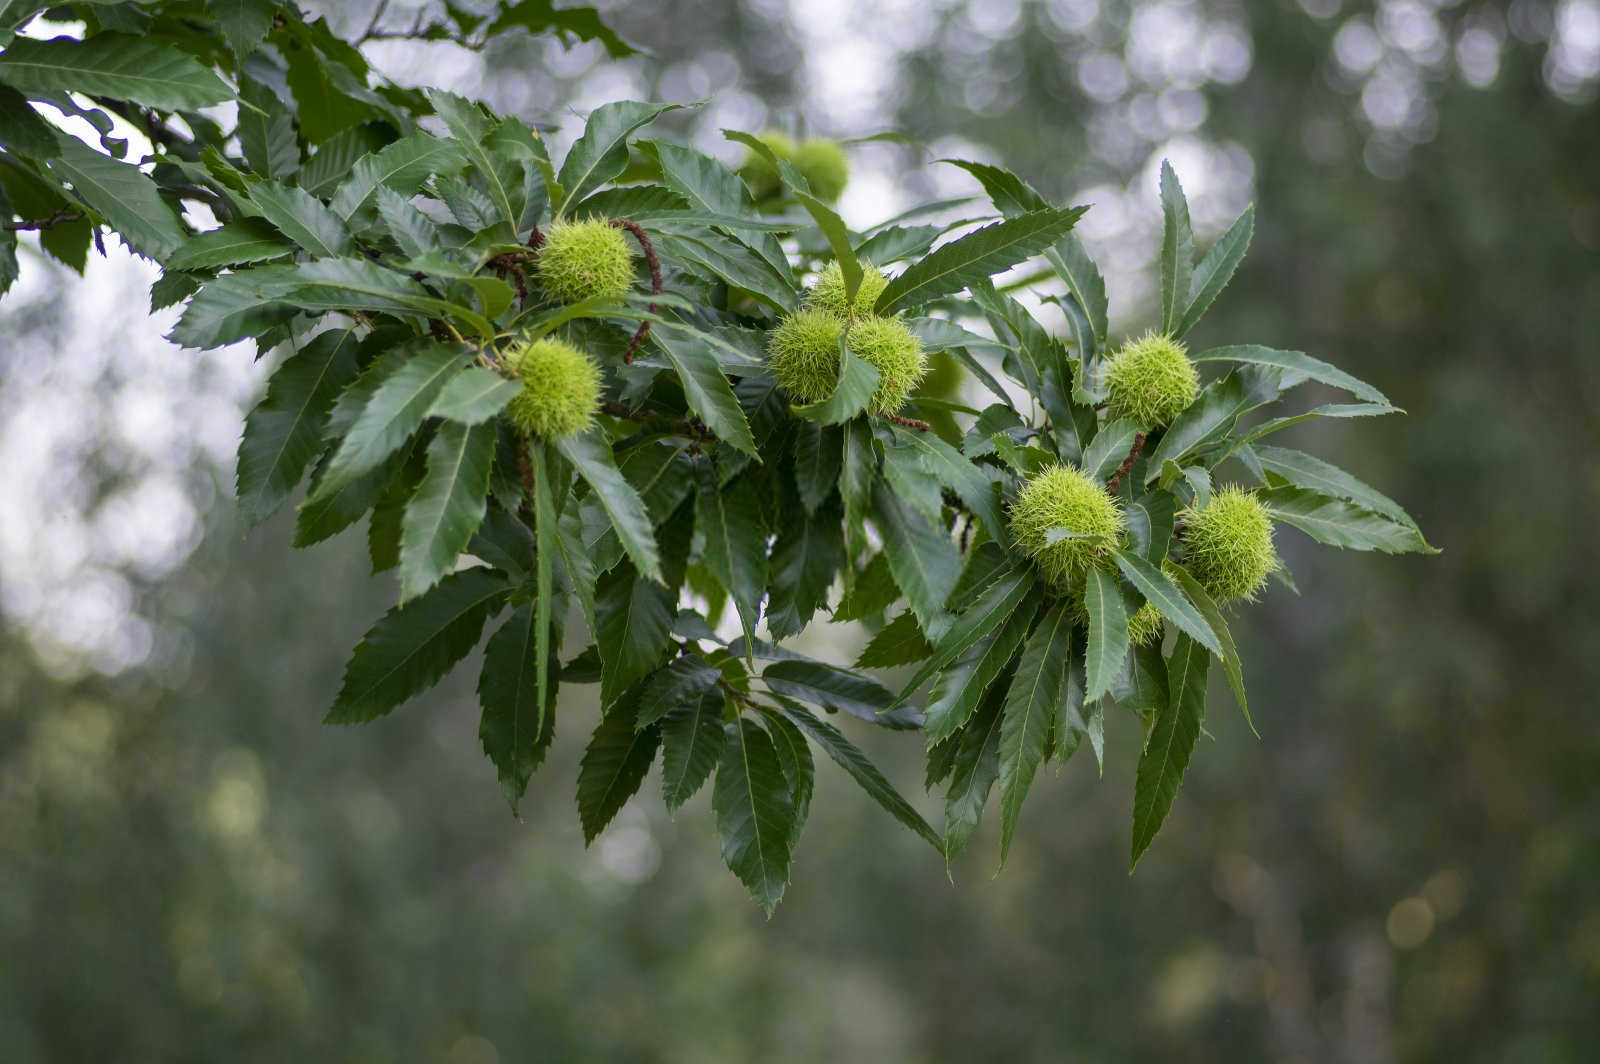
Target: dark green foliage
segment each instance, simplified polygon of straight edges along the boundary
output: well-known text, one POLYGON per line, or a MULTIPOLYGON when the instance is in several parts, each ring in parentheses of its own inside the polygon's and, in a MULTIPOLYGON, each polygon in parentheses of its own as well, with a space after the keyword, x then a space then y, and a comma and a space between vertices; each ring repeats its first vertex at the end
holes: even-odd
MULTIPOLYGON (((639 789, 661 749, 665 803, 676 810, 715 774, 711 801, 724 860, 769 914, 782 897, 815 787, 814 742, 878 803, 948 858, 966 846, 998 781, 1003 861, 1041 764, 1070 757, 1086 735, 1099 758, 1107 725, 1149 731, 1135 784, 1134 861, 1166 819, 1201 727, 1210 657, 1217 656, 1243 709, 1243 664, 1216 603, 1186 567, 1182 518, 1243 477, 1270 518, 1335 546, 1392 552, 1432 550, 1400 506, 1338 467, 1258 440, 1293 422, 1394 412, 1381 391, 1303 353, 1245 344, 1195 353, 1205 385, 1184 409, 1144 424, 1108 413, 1106 284, 1071 230, 1086 208, 1056 206, 1003 168, 964 162, 994 205, 956 223, 850 230, 828 203, 837 189, 742 133, 792 212, 764 216, 738 175, 704 153, 638 133, 677 104, 603 104, 559 163, 529 127, 457 95, 382 85, 355 49, 285 5, 154 2, 88 19, 85 40, 11 38, 0 53, 0 212, 32 229, 60 211, 42 246, 76 267, 102 227, 167 269, 153 302, 188 300, 172 339, 202 349, 248 339, 286 352, 243 432, 237 488, 250 523, 271 515, 312 471, 294 543, 318 543, 367 515, 374 569, 397 569, 401 602, 357 646, 328 720, 372 721, 436 682, 478 646, 489 618, 512 607, 482 657, 480 738, 514 809, 552 742, 560 682, 599 682, 603 716, 563 723, 591 734, 578 774, 579 821, 591 841, 639 789), (768 334, 805 299, 800 280, 825 268, 844 305, 879 282, 861 260, 898 264, 870 307, 901 352, 943 352, 1003 402, 982 412, 912 392, 904 408, 874 398, 891 365, 866 331, 813 351, 827 378, 803 390, 767 364, 768 334), (601 369, 601 396, 575 395, 586 428, 527 438, 517 352, 544 339, 572 345, 601 369), (944 832, 935 831, 837 726, 801 703, 850 723, 927 733, 930 784, 944 784, 944 832), (1030 476, 1067 466, 1117 533, 1072 528, 1069 516, 1030 525, 1026 555, 1012 543, 1008 509, 1030 476), (42 123, 34 106, 71 90, 151 131, 150 159, 118 158, 42 123), (899 694, 868 673, 802 657, 779 644, 829 614, 873 627, 861 667, 917 666, 899 694), (577 221, 609 246, 618 283, 559 287, 537 265, 542 236, 577 221), (1043 291, 1067 313, 1058 337, 991 278, 1035 258, 1047 267, 1043 291), (1250 424, 1245 419, 1308 379, 1344 389, 1362 401, 1250 424), (1178 633, 1172 647, 1130 646, 1129 619, 1147 602, 1178 633), (1030 558, 1090 535, 1096 564, 1043 575, 1030 558), (238 84, 238 127, 224 131, 192 111, 233 99, 238 84), (178 206, 205 205, 218 225, 195 233, 178 206), (635 248, 671 282, 646 291, 635 248), (635 181, 635 146, 655 162, 635 181)), ((1162 166, 1161 332, 1186 334, 1233 277, 1254 232, 1249 210, 1197 264, 1187 205, 1175 170, 1162 166)), ((599 40, 616 56, 629 50, 588 10, 522 2, 417 27, 418 36, 474 46, 512 27, 599 40)), ((0 292, 16 278, 14 225, 0 247, 0 292)))

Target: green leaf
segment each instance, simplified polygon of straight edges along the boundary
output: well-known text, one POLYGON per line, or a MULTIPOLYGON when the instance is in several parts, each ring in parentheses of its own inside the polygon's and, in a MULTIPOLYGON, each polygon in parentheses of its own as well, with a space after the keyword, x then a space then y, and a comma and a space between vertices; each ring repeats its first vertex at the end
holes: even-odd
POLYGON ((908 611, 898 615, 878 632, 862 650, 855 663, 857 668, 888 668, 915 663, 931 655, 933 648, 923 635, 914 615, 908 611))
POLYGON ((473 568, 451 574, 425 594, 391 610, 368 632, 355 650, 346 669, 341 690, 325 721, 332 724, 365 723, 385 714, 442 678, 477 644, 486 620, 500 607, 510 590, 503 573, 489 568, 473 568))
POLYGON ((989 793, 999 774, 999 752, 1003 699, 1002 688, 996 686, 985 698, 978 713, 960 735, 945 801, 945 835, 944 850, 948 862, 966 846, 978 826, 989 793))
POLYGON ((958 616, 947 632, 935 640, 935 653, 920 668, 898 697, 903 702, 924 682, 964 652, 980 639, 999 628, 1029 596, 1037 584, 1037 579, 1031 566, 1006 568, 989 583, 966 610, 958 616))
POLYGON ((1073 633, 1076 613, 1066 602, 1057 602, 1033 629, 1005 693, 1005 716, 1021 720, 1024 714, 1031 720, 1036 714, 1045 721, 1046 736, 1055 733, 1059 747, 1069 711, 1076 713, 1076 687, 1073 682, 1073 633))
MULTIPOLYGON (((697 151, 665 141, 651 141, 649 146, 659 160, 665 184, 698 210, 694 212, 676 212, 671 216, 688 222, 697 213, 705 215, 707 221, 715 220, 721 228, 733 231, 736 239, 748 246, 773 267, 779 278, 793 287, 792 269, 780 243, 771 233, 757 233, 743 227, 761 225, 747 185, 735 172, 717 160, 697 151)), ((640 215, 636 211, 632 216, 638 221, 640 215)))
POLYGON ((402 530, 400 556, 401 602, 423 592, 454 567, 485 514, 490 470, 494 456, 495 430, 493 426, 469 426, 454 422, 442 423, 428 447, 426 474, 406 507, 402 530))
POLYGON ((583 542, 579 507, 569 502, 564 508, 558 523, 556 546, 567 581, 572 587, 578 598, 589 630, 593 634, 598 628, 595 603, 597 578, 593 560, 587 552, 583 542))
POLYGON ((1416 528, 1415 522, 1399 504, 1340 468, 1303 452, 1266 445, 1256 445, 1252 450, 1262 468, 1281 477, 1292 485, 1352 502, 1401 524, 1416 528))
POLYGON ((978 469, 969 459, 933 433, 896 427, 892 428, 892 436, 900 445, 919 456, 924 468, 944 486, 950 488, 982 522, 991 539, 1003 544, 1010 541, 1009 528, 1000 506, 995 482, 978 469))
POLYGON ((1195 326, 1214 300, 1227 285, 1246 253, 1253 234, 1253 206, 1249 206, 1208 252, 1195 269, 1187 299, 1187 304, 1175 335, 1182 336, 1195 326))
POLYGON ((270 181, 260 181, 251 186, 249 195, 251 201, 266 219, 289 239, 319 258, 336 258, 352 250, 352 239, 342 220, 324 204, 303 189, 270 181))
POLYGON ((877 681, 864 675, 815 661, 787 659, 769 664, 760 678, 771 690, 794 699, 850 714, 871 723, 895 729, 914 729, 922 723, 921 715, 909 707, 899 706, 892 692, 877 681))
POLYGON ((1349 418, 1390 415, 1403 412, 1397 407, 1375 403, 1359 403, 1355 404, 1325 404, 1300 414, 1271 419, 1256 426, 1231 442, 1227 454, 1235 453, 1264 437, 1293 425, 1320 418, 1349 418))
MULTIPOLYGON (((387 480, 373 505, 367 536, 371 572, 375 574, 397 568, 400 563, 400 549, 405 509, 426 473, 426 448, 419 434, 416 444, 406 449, 403 462, 387 480)), ((515 577, 516 569, 509 563, 499 566, 515 577)), ((484 558, 492 565, 499 565, 495 559, 484 558)))
POLYGON ((665 260, 689 263, 735 287, 745 289, 764 298, 777 307, 786 309, 792 306, 794 299, 793 280, 781 274, 764 258, 746 246, 714 230, 702 228, 694 232, 693 236, 680 236, 658 231, 653 236, 657 250, 665 260))
POLYGON ((162 263, 187 240, 188 236, 177 216, 159 194, 157 185, 137 168, 90 149, 69 134, 56 130, 59 153, 46 164, 53 175, 71 186, 70 199, 100 216, 135 251, 162 263))
POLYGON ((237 133, 244 158, 251 171, 268 179, 281 180, 293 175, 300 168, 301 158, 292 110, 284 105, 270 88, 249 76, 242 76, 240 82, 237 133))
POLYGON ((1084 597, 1088 615, 1086 662, 1086 681, 1085 702, 1093 702, 1109 692, 1121 668, 1129 646, 1128 618, 1116 577, 1097 567, 1091 567, 1087 574, 1084 597))
POLYGON ((1180 785, 1199 735, 1204 712, 1205 689, 1209 658, 1202 647, 1185 636, 1179 636, 1168 663, 1168 701, 1159 709, 1139 762, 1136 780, 1130 873, 1159 830, 1169 811, 1180 785))
POLYGON ((663 797, 669 810, 676 810, 698 791, 721 759, 728 737, 724 727, 724 693, 710 685, 668 711, 661 725, 663 744, 663 797))
POLYGON ((312 495, 312 500, 325 497, 377 466, 420 427, 428 411, 448 381, 463 368, 471 355, 451 345, 429 344, 404 359, 383 360, 373 368, 384 372, 332 457, 312 495))
POLYGON ((619 465, 620 472, 639 494, 653 523, 658 525, 667 520, 695 488, 694 466, 686 453, 688 440, 669 437, 649 440, 627 451, 619 465))
MULTIPOLYGON (((303 548, 328 538, 350 526, 382 499, 397 475, 401 473, 417 444, 398 451, 377 468, 357 478, 338 490, 319 498, 310 497, 299 505, 292 545, 297 548, 303 548)), ((312 496, 326 466, 325 460, 312 478, 312 496)))
MULTIPOLYGON (((876 442, 866 423, 858 420, 847 423, 843 430, 839 489, 845 512, 845 538, 848 552, 854 554, 859 548, 864 527, 864 521, 873 498, 874 485, 878 478, 876 442)), ((851 577, 853 570, 846 568, 846 592, 854 586, 851 577)))
POLYGON ((538 696, 535 604, 530 602, 520 606, 487 643, 477 689, 482 710, 478 733, 486 754, 496 766, 501 787, 514 813, 534 771, 545 757, 554 735, 554 689, 542 704, 538 696))
POLYGON ((403 253, 410 257, 420 257, 438 249, 440 240, 438 225, 410 202, 410 198, 384 186, 378 186, 374 197, 380 219, 403 253))
POLYGON ((1086 207, 1040 209, 979 229, 939 248, 891 281, 877 300, 875 312, 884 315, 926 303, 941 296, 952 294, 1036 255, 1069 232, 1086 207))
POLYGON ((1274 349, 1257 345, 1236 345, 1209 349, 1191 357, 1197 363, 1224 361, 1243 363, 1285 370, 1284 388, 1291 386, 1291 375, 1314 380, 1343 389, 1364 400, 1389 407, 1389 401, 1378 389, 1330 364, 1300 352, 1274 349))
POLYGON ((512 27, 522 27, 538 37, 553 29, 565 44, 569 33, 582 41, 599 40, 613 60, 640 54, 605 25, 593 7, 556 8, 551 0, 521 0, 500 8, 497 16, 484 32, 491 38, 512 27))
POLYGON ((844 432, 812 422, 800 422, 795 425, 794 477, 801 503, 808 513, 815 513, 833 491, 842 473, 844 432))
POLYGON ((355 341, 352 330, 336 330, 320 334, 281 365, 270 379, 265 397, 247 416, 237 455, 237 492, 241 514, 247 526, 255 526, 273 513, 292 492, 323 445, 323 429, 337 393, 356 376, 355 341))
POLYGON ((1238 374, 1230 374, 1224 378, 1207 385, 1192 404, 1175 418, 1148 459, 1145 477, 1147 483, 1157 479, 1165 462, 1181 463, 1184 458, 1205 444, 1220 439, 1232 428, 1240 415, 1256 404, 1238 374))
MULTIPOLYGON (((923 631, 934 639, 951 625, 943 607, 959 576, 961 565, 959 552, 945 527, 932 525, 914 510, 902 503, 880 478, 874 484, 874 506, 877 516, 876 525, 885 545, 884 553, 895 582, 905 596, 923 631)), ((953 653, 936 667, 941 667, 955 657, 953 653)))
POLYGON ((1141 430, 1139 425, 1129 420, 1117 419, 1100 428, 1084 453, 1081 464, 1084 471, 1097 480, 1104 481, 1119 467, 1130 451, 1135 438, 1141 430))
POLYGON ((847 772, 868 795, 900 822, 942 853, 944 848, 939 835, 913 807, 900 795, 860 749, 829 723, 820 719, 801 706, 783 698, 780 703, 782 713, 822 748, 832 760, 847 772))
POLYGON ((253 336, 291 314, 294 307, 315 312, 361 310, 405 315, 418 313, 458 318, 481 335, 493 336, 494 326, 471 310, 430 297, 421 286, 403 274, 360 259, 349 258, 264 266, 236 271, 208 282, 192 299, 169 338, 186 346, 205 348, 220 346, 253 336))
POLYGON ((481 105, 458 95, 441 90, 430 90, 426 96, 484 182, 492 208, 499 221, 503 221, 512 235, 516 235, 521 214, 520 163, 513 168, 512 161, 496 156, 485 143, 491 132, 491 120, 481 105))
POLYGON ((635 727, 643 727, 662 719, 674 710, 695 707, 704 695, 713 691, 722 674, 707 664, 698 654, 685 653, 657 672, 649 679, 640 695, 638 715, 635 722, 635 727))
POLYGON ((1240 657, 1228 626, 1218 606, 1197 579, 1180 565, 1174 569, 1176 579, 1195 606, 1218 636, 1223 652, 1218 656, 1224 667, 1225 674, 1236 701, 1253 733, 1259 736, 1249 712, 1240 657))
POLYGON ((51 125, 44 120, 23 95, 0 83, 0 145, 18 154, 40 161, 52 158, 59 153, 59 146, 51 125))
MULTIPOLYGON (((1011 682, 1003 709, 998 748, 1002 822, 1001 865, 1005 863, 1023 802, 1045 753, 1047 737, 1060 715, 1061 696, 1051 699, 1049 689, 1033 686, 1038 681, 1050 682, 1053 669, 1060 668, 1065 672, 1070 666, 1070 620, 1047 618, 1025 652, 1025 658, 1011 682), (1059 660, 1048 667, 1036 658, 1055 650, 1059 660), (1057 646, 1058 636, 1068 644, 1057 646), (1067 631, 1067 636, 1059 636, 1063 626, 1067 631), (1026 676, 1023 671, 1025 667, 1031 670, 1026 676)), ((1065 606, 1056 605, 1055 612, 1065 612, 1065 606)), ((1061 693, 1064 684, 1055 689, 1061 693)))
POLYGON ((81 41, 62 36, 46 40, 14 37, 0 55, 0 81, 28 94, 73 92, 119 100, 161 110, 192 110, 227 102, 233 95, 224 82, 190 55, 154 40, 116 33, 101 32, 81 41))
POLYGON ((254 52, 265 38, 271 26, 279 0, 206 0, 206 8, 212 13, 237 60, 242 61, 254 52))
POLYGON ((1047 208, 1050 204, 1025 181, 1009 171, 993 165, 957 159, 941 159, 940 162, 949 163, 966 171, 979 181, 997 209, 1008 218, 1047 208))
POLYGON ((935 225, 908 227, 891 227, 881 230, 855 246, 854 253, 858 260, 880 266, 922 256, 928 253, 936 239, 946 231, 944 227, 935 225))
POLYGON ((1172 621, 1184 632, 1214 653, 1221 654, 1221 642, 1203 618, 1159 567, 1138 554, 1123 550, 1115 550, 1114 555, 1118 567, 1130 582, 1163 616, 1172 621))
POLYGON ((391 134, 386 123, 366 122, 362 124, 340 129, 322 143, 295 173, 296 184, 319 197, 329 196, 349 173, 351 168, 364 156, 380 149, 392 140, 391 134))
POLYGON ((766 581, 766 528, 763 520, 760 500, 749 477, 741 477, 725 487, 719 487, 714 466, 702 457, 697 462, 699 492, 695 510, 695 525, 704 540, 702 560, 734 601, 746 639, 752 639, 758 619, 760 601, 766 581))
POLYGON ((659 582, 663 580, 659 553, 648 514, 639 495, 617 469, 611 447, 602 431, 596 429, 582 434, 563 437, 554 442, 556 447, 590 486, 607 515, 624 549, 641 574, 650 580, 659 582))
POLYGON ((769 917, 780 900, 788 882, 791 857, 790 838, 795 812, 790 791, 771 739, 753 721, 741 720, 729 728, 730 735, 718 766, 712 799, 723 859, 769 917))
POLYGON ((590 114, 583 133, 568 152, 559 173, 559 182, 566 194, 555 212, 557 220, 569 206, 579 202, 591 192, 620 175, 626 167, 629 155, 626 138, 639 128, 666 112, 684 106, 679 104, 653 104, 630 101, 619 101, 601 105, 590 114))
POLYGON ((189 239, 168 258, 165 264, 167 270, 190 270, 255 263, 289 254, 294 249, 271 227, 258 219, 246 218, 234 221, 189 239))
POLYGON ((1129 544, 1134 551, 1157 565, 1166 557, 1175 523, 1176 499, 1170 492, 1158 491, 1147 493, 1125 511, 1125 522, 1128 530, 1129 544))
POLYGON ((655 725, 636 730, 633 725, 633 705, 629 702, 603 715, 581 759, 577 790, 577 803, 586 845, 592 842, 639 789, 653 762, 661 739, 661 728, 655 725))
POLYGON ((1175 172, 1168 161, 1163 160, 1160 175, 1160 195, 1163 213, 1163 236, 1160 254, 1161 302, 1161 331, 1173 335, 1181 331, 1179 327, 1189 301, 1194 257, 1193 237, 1187 202, 1175 172))
POLYGON ((792 506, 781 524, 772 551, 766 619, 774 640, 800 633, 819 608, 825 607, 836 574, 845 561, 841 505, 830 496, 830 502, 814 514, 807 514, 802 506, 792 506))
POLYGON ((921 454, 891 432, 885 431, 880 437, 885 443, 882 473, 890 490, 932 525, 943 525, 943 487, 938 478, 928 470, 921 454))
MULTIPOLYGON (((1076 235, 1068 233, 1043 254, 1068 288, 1071 295, 1086 316, 1091 328, 1091 341, 1103 342, 1106 335, 1108 306, 1103 278, 1076 235)), ((999 167, 954 159, 943 160, 966 170, 979 180, 991 200, 1003 215, 1009 218, 1048 207, 1048 202, 1021 178, 999 167)), ((1081 354, 1086 359, 1094 353, 1092 347, 1081 354)))
POLYGON ((808 817, 815 784, 815 763, 805 735, 781 711, 760 705, 759 709, 766 724, 786 780, 790 788, 794 811, 790 834, 791 850, 796 846, 808 817))
POLYGON ((1360 550, 1377 550, 1392 554, 1409 553, 1440 553, 1429 545, 1415 526, 1399 523, 1371 510, 1329 496, 1295 487, 1277 487, 1257 491, 1257 497, 1273 519, 1295 526, 1318 542, 1337 547, 1360 550))
POLYGON ((466 155, 455 142, 419 132, 398 140, 377 152, 363 157, 354 165, 349 176, 339 186, 330 203, 332 213, 347 223, 375 205, 378 189, 384 186, 404 196, 416 192, 429 177, 436 173, 452 173, 467 165, 466 155))
POLYGON ((693 341, 687 333, 669 327, 652 330, 651 337, 664 353, 681 381, 690 408, 717 436, 719 440, 759 460, 759 454, 747 420, 713 353, 705 345, 693 341))
POLYGON ((792 406, 794 415, 826 425, 838 424, 849 420, 864 411, 878 385, 879 375, 877 369, 865 360, 858 357, 850 350, 847 333, 840 339, 840 378, 832 394, 825 400, 809 404, 792 406))
POLYGON ((1071 296, 1083 313, 1091 333, 1080 354, 1081 361, 1086 364, 1095 347, 1104 344, 1108 327, 1108 301, 1103 278, 1081 241, 1075 234, 1068 234, 1044 254, 1046 258, 1069 289, 1071 296))
POLYGON ((981 640, 938 675, 931 693, 924 730, 928 743, 936 744, 950 737, 971 718, 987 689, 1011 662, 1037 617, 1037 595, 1025 600, 994 634, 981 640))
POLYGON ((598 578, 595 603, 596 639, 602 663, 602 703, 609 705, 656 668, 669 646, 671 625, 675 615, 676 596, 659 584, 639 578, 631 565, 621 564, 598 578))
POLYGON ((521 391, 521 382, 506 379, 493 371, 470 365, 447 383, 428 410, 428 416, 438 417, 468 425, 477 425, 494 417, 521 391))

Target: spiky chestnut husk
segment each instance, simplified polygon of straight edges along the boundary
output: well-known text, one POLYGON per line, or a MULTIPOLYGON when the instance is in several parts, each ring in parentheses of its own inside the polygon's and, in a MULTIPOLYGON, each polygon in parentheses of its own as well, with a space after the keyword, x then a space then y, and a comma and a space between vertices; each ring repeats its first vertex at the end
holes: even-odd
POLYGON ((605 219, 590 219, 581 221, 556 223, 547 232, 536 263, 536 272, 541 287, 548 296, 561 303, 575 303, 591 297, 617 298, 629 291, 634 279, 634 265, 626 235, 605 219))
POLYGON ((1208 593, 1219 602, 1254 598, 1278 564, 1273 542, 1273 527, 1268 513, 1253 493, 1234 486, 1227 486, 1213 493, 1208 505, 1198 508, 1191 506, 1180 512, 1185 566, 1208 593))
POLYGON ((849 161, 844 149, 837 141, 825 139, 808 139, 794 149, 792 160, 815 196, 826 202, 835 202, 846 188, 849 178, 849 161))
POLYGON ((1112 546, 1120 544, 1124 530, 1123 516, 1118 503, 1097 480, 1073 466, 1055 465, 1036 474, 1027 480, 1011 510, 1010 526, 1019 547, 1029 556, 1053 585, 1069 589, 1082 578, 1091 564, 1103 564, 1112 546), (1047 534, 1058 527, 1103 539, 1065 538, 1051 544, 1047 534))
MULTIPOLYGON (((795 399, 808 403, 827 399, 836 388, 839 375, 839 342, 846 329, 845 320, 822 310, 805 309, 784 318, 768 338, 769 363, 780 386, 795 399)), ((926 359, 919 339, 899 320, 870 317, 858 319, 849 329, 851 351, 878 370, 879 382, 867 406, 872 413, 891 413, 898 410, 926 371, 926 359)))
POLYGON ((1143 646, 1159 640, 1163 631, 1163 616, 1153 604, 1146 602, 1129 618, 1129 634, 1131 646, 1143 646))
POLYGON ((844 296, 845 288, 841 268, 837 262, 831 262, 823 271, 816 283, 808 292, 805 299, 805 306, 809 309, 824 311, 842 318, 852 317, 852 308, 857 315, 868 315, 889 281, 882 272, 869 264, 862 263, 863 272, 853 304, 847 303, 844 296))
POLYGON ((839 342, 844 330, 844 322, 837 316, 823 311, 804 309, 784 318, 768 337, 769 364, 778 383, 791 397, 802 402, 820 401, 831 395, 837 383, 839 368, 839 342))
POLYGON ((522 383, 522 389, 505 408, 506 417, 522 433, 545 439, 552 439, 582 432, 592 424, 600 401, 601 375, 597 364, 581 350, 563 341, 544 339, 513 349, 505 358, 506 364, 522 383))
MULTIPOLYGON (((1163 631, 1163 616, 1153 604, 1145 601, 1128 619, 1130 644, 1136 646, 1145 645, 1159 638, 1163 631)), ((1080 576, 1068 601, 1077 620, 1087 628, 1089 620, 1085 591, 1086 579, 1080 576)), ((1104 559, 1095 563, 1105 568, 1112 568, 1104 559)), ((1170 569, 1170 563, 1164 563, 1163 569, 1170 569)))
MULTIPOLYGON (((782 190, 782 181, 777 168, 762 154, 751 147, 738 172, 750 189, 753 197, 758 203, 778 196, 782 190)), ((793 139, 781 132, 769 131, 760 135, 758 139, 770 149, 777 158, 792 160, 797 149, 793 139)))
POLYGON ((852 352, 878 370, 879 382, 869 402, 871 412, 879 414, 894 413, 904 404, 910 393, 926 373, 927 363, 920 339, 899 319, 870 316, 857 319, 848 332, 848 342, 852 352))
POLYGON ((1148 429, 1167 425, 1194 401, 1199 391, 1198 373, 1186 354, 1184 345, 1168 336, 1149 332, 1136 340, 1130 341, 1110 360, 1106 374, 1110 410, 1115 417, 1129 418, 1148 429))

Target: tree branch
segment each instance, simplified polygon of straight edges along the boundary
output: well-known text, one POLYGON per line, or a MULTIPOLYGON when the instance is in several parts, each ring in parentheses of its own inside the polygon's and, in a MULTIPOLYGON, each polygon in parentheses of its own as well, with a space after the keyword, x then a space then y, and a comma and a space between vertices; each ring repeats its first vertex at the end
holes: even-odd
MULTIPOLYGON (((652 243, 642 227, 629 219, 614 219, 611 224, 630 233, 639 244, 644 253, 651 272, 652 284, 651 295, 660 295, 663 285, 660 262, 652 243)), ((623 360, 625 364, 631 364, 635 354, 646 338, 650 328, 650 322, 644 320, 639 326, 624 354, 623 360)), ((657 305, 652 302, 648 308, 651 314, 657 313, 657 305)))
POLYGON ((1141 430, 1136 436, 1128 454, 1121 464, 1107 481, 1106 486, 1108 492, 1114 494, 1123 479, 1130 471, 1142 453, 1147 434, 1141 430))
POLYGON ((25 220, 4 223, 0 228, 9 231, 39 231, 51 229, 58 225, 83 219, 85 215, 81 211, 68 207, 61 207, 45 219, 25 220))

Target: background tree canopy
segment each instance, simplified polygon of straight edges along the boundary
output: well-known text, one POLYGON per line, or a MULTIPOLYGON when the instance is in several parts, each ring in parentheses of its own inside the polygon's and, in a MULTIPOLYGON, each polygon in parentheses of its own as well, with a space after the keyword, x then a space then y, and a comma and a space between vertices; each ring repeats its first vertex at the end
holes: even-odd
MULTIPOLYGON (((1272 648, 1252 664, 1257 704, 1271 707, 1259 745, 1223 714, 1164 835, 1163 862, 1148 862, 1129 886, 1110 855, 1125 847, 1126 799, 1079 777, 1082 765, 1033 797, 1005 874, 992 884, 965 865, 959 892, 932 884, 912 838, 885 843, 869 809, 818 803, 806 868, 773 926, 699 882, 704 816, 664 817, 632 805, 588 862, 577 862, 565 799, 544 791, 524 809, 550 810, 549 832, 519 829, 471 781, 475 722, 470 690, 445 691, 430 728, 327 737, 302 710, 335 684, 338 655, 323 655, 302 610, 353 639, 374 612, 332 552, 302 572, 271 548, 227 533, 226 505, 206 519, 222 534, 150 549, 118 539, 116 518, 159 472, 197 516, 206 464, 176 471, 118 442, 138 418, 83 418, 51 470, 102 515, 75 568, 101 576, 101 611, 71 626, 45 605, 40 574, 4 570, 9 642, 7 854, 25 871, 7 890, 8 1019, 23 1057, 93 1054, 109 1043, 153 1055, 552 1052, 732 1058, 826 1051, 923 1057, 1005 1051, 1047 1058, 1066 1044, 1122 1060, 1242 1028, 1260 1056, 1377 1058, 1385 1053, 1557 1059, 1582 1045, 1597 968, 1592 914, 1580 884, 1593 863, 1592 724, 1566 713, 1594 666, 1584 654, 1593 610, 1584 568, 1571 565, 1594 499, 1554 481, 1550 442, 1591 439, 1593 398, 1575 360, 1593 355, 1594 194, 1575 177, 1592 163, 1588 6, 1372 14, 1157 6, 951 9, 906 25, 879 70, 846 94, 812 69, 840 45, 810 14, 742 10, 720 51, 706 32, 728 12, 614 23, 648 58, 596 89, 574 61, 525 40, 490 46, 482 70, 536 70, 483 93, 502 110, 555 114, 550 93, 659 96, 676 77, 742 107, 758 97, 774 109, 734 123, 755 129, 794 113, 829 134, 899 125, 939 147, 961 134, 1050 195, 1099 208, 1135 177, 1121 228, 1085 234, 1114 291, 1154 257, 1152 160, 1184 148, 1223 163, 1216 190, 1190 189, 1203 247, 1248 197, 1252 180, 1262 237, 1231 292, 1196 335, 1292 338, 1382 383, 1411 423, 1373 433, 1307 433, 1319 450, 1408 499, 1447 554, 1415 568, 1362 559, 1362 578, 1290 554, 1304 598, 1271 595, 1241 644, 1272 648), (99 626, 130 639, 142 664, 88 679, 79 663, 118 661, 116 639, 77 650, 61 635, 99 626), (102 1024, 65 1021, 91 965, 119 977, 91 987, 102 1024), (1204 42, 1199 72, 1160 47, 1173 33, 1204 42), (441 989, 422 1007, 396 1008, 401 988, 435 976, 441 989), (1047 131, 1014 145, 997 142, 1009 129, 1047 131)), ((36 411, 55 355, 8 342, 7 407, 36 411)), ((911 162, 911 148, 876 142, 856 149, 857 189, 911 162)), ((66 337, 59 305, 7 306, 8 333, 66 337)), ((1155 317, 1154 298, 1112 308, 1129 329, 1155 317)), ((1137 741, 1109 750, 1108 775, 1131 776, 1137 741)), ((869 750, 906 779, 890 742, 869 750)))

